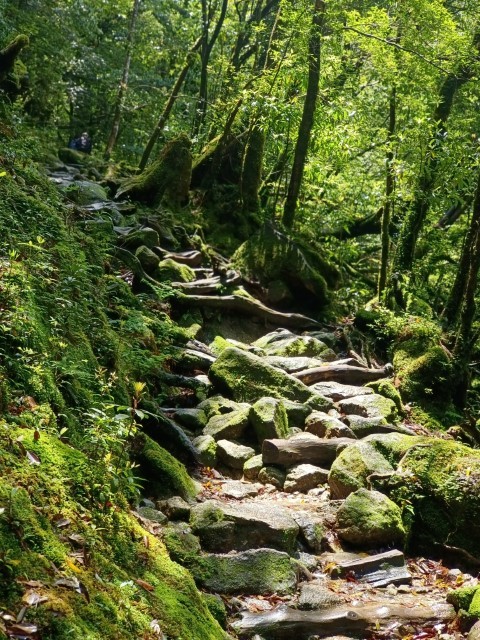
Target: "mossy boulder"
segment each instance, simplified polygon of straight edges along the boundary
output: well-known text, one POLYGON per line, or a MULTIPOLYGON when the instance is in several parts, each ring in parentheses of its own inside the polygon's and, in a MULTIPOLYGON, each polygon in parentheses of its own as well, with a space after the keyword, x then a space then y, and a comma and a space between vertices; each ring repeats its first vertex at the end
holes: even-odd
POLYGON ((251 407, 246 403, 239 403, 219 395, 215 395, 203 401, 197 405, 197 409, 203 411, 209 421, 213 416, 225 415, 235 411, 240 411, 243 409, 248 409, 251 407))
POLYGON ((243 469, 245 479, 252 481, 258 480, 259 473, 263 466, 263 462, 262 455, 260 454, 250 458, 250 459, 245 462, 243 469))
POLYGON ((160 261, 160 259, 154 251, 147 247, 142 245, 135 252, 136 256, 143 268, 147 273, 151 273, 155 271, 156 268, 158 268, 160 261))
POLYGON ((220 462, 233 469, 241 470, 246 462, 255 455, 255 451, 253 448, 223 439, 217 441, 217 457, 220 462))
POLYGON ((83 165, 89 163, 89 158, 86 154, 67 147, 63 147, 58 150, 58 156, 60 160, 66 164, 73 165, 83 165))
POLYGON ((296 303, 303 307, 322 308, 326 306, 330 300, 329 288, 336 286, 339 278, 339 272, 335 267, 300 240, 293 239, 267 223, 238 248, 232 257, 233 265, 248 279, 259 280, 262 285, 268 288, 271 282, 280 281, 284 283, 296 303))
POLYGON ((158 205, 163 200, 170 208, 177 209, 186 205, 188 201, 192 170, 192 158, 190 150, 191 144, 189 139, 185 134, 181 135, 167 143, 156 160, 151 163, 142 173, 126 180, 117 192, 117 198, 126 196, 149 205, 158 205))
POLYGON ((179 495, 187 500, 193 499, 197 492, 195 485, 185 469, 184 465, 180 462, 148 436, 141 434, 137 439, 136 447, 137 453, 136 458, 140 465, 141 477, 145 478, 148 489, 158 497, 169 497, 173 495, 179 495))
POLYGON ((476 585, 471 586, 463 587, 450 592, 447 595, 447 602, 453 605, 457 612, 465 612, 473 619, 480 619, 480 586, 476 585))
POLYGON ((337 531, 340 538, 353 545, 368 548, 391 543, 404 543, 406 533, 402 521, 401 510, 395 503, 382 493, 361 488, 348 496, 337 512, 337 531))
POLYGON ((195 280, 195 272, 188 265, 184 265, 177 262, 170 258, 168 258, 161 261, 153 274, 155 278, 162 282, 166 281, 173 282, 191 282, 195 280))
POLYGON ((311 336, 305 335, 297 335, 285 329, 281 329, 260 338, 253 343, 257 347, 263 349, 267 355, 281 357, 304 357, 313 358, 318 357, 327 360, 334 360, 335 354, 326 344, 311 336))
POLYGON ((374 381, 366 384, 366 388, 371 388, 377 394, 389 399, 394 402, 397 411, 399 415, 403 415, 404 411, 403 405, 400 393, 391 380, 385 379, 374 381))
POLYGON ((149 227, 142 227, 144 228, 132 230, 125 234, 120 234, 120 235, 116 243, 123 248, 131 250, 136 250, 141 247, 144 246, 150 249, 159 245, 159 237, 157 231, 149 227))
POLYGON ((260 444, 266 439, 273 438, 286 438, 288 435, 288 420, 286 411, 283 402, 274 398, 262 398, 255 403, 251 408, 249 415, 250 421, 255 431, 258 440, 260 444))
POLYGON ((210 435, 201 435, 193 440, 193 444, 198 454, 198 459, 201 464, 208 467, 214 467, 217 460, 217 445, 215 439, 210 435))
POLYGON ((204 430, 204 435, 212 436, 215 440, 226 439, 238 439, 242 437, 249 423, 250 407, 248 404, 246 407, 235 410, 225 414, 215 415, 210 418, 204 430))
POLYGON ((69 199, 81 206, 85 206, 97 202, 106 202, 108 199, 108 195, 106 190, 102 186, 97 183, 85 180, 76 181, 76 182, 66 190, 69 199))
POLYGON ((394 401, 381 395, 373 393, 371 394, 359 395, 339 401, 338 405, 341 411, 347 415, 352 414, 367 418, 382 418, 387 422, 395 422, 398 418, 396 406, 394 401))
POLYGON ((288 554, 272 549, 255 549, 233 554, 209 554, 204 558, 207 569, 207 575, 204 584, 207 588, 221 593, 240 594, 265 594, 274 593, 285 594, 293 591, 296 584, 296 574, 288 554))
POLYGON ((209 373, 209 377, 213 384, 220 392, 224 392, 235 400, 253 403, 265 396, 282 400, 285 399, 298 402, 310 403, 319 409, 329 409, 333 405, 330 401, 317 394, 313 393, 308 387, 292 376, 265 363, 262 358, 233 347, 225 350, 211 367, 209 373))
POLYGON ((278 467, 268 465, 263 467, 259 472, 258 477, 258 481, 264 484, 269 484, 274 486, 278 489, 282 491, 286 477, 286 473, 285 470, 278 467))

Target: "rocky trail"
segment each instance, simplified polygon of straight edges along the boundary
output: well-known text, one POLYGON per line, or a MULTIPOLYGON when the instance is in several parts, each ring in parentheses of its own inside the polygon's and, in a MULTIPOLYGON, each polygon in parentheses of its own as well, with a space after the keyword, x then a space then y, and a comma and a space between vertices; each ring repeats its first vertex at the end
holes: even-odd
POLYGON ((117 238, 117 257, 132 280, 153 279, 166 267, 178 275, 187 272, 194 276, 172 283, 183 295, 182 305, 224 311, 236 314, 240 326, 244 314, 257 317, 257 338, 247 343, 236 340, 234 335, 209 341, 191 340, 183 349, 178 367, 170 375, 170 385, 186 390, 185 403, 163 408, 160 426, 174 436, 182 453, 191 463, 199 488, 196 504, 189 504, 179 496, 163 500, 148 495, 135 513, 145 527, 163 540, 172 558, 190 570, 200 588, 216 597, 219 620, 225 604, 227 630, 238 638, 271 639, 429 639, 455 640, 480 637, 462 632, 457 618, 458 601, 446 595, 455 588, 477 585, 478 562, 459 543, 450 545, 464 563, 460 567, 433 559, 449 545, 432 546, 432 558, 404 554, 410 532, 407 527, 410 498, 400 501, 396 489, 417 483, 416 474, 435 442, 446 443, 410 422, 391 380, 392 366, 373 366, 352 350, 337 327, 322 327, 304 315, 278 312, 238 290, 243 278, 226 264, 216 273, 196 249, 173 250, 153 222, 136 228, 124 224, 123 216, 129 205, 110 202, 97 184, 78 180, 77 168, 62 166, 52 172, 51 179, 74 196, 84 212, 83 225, 90 230, 110 225, 117 238))

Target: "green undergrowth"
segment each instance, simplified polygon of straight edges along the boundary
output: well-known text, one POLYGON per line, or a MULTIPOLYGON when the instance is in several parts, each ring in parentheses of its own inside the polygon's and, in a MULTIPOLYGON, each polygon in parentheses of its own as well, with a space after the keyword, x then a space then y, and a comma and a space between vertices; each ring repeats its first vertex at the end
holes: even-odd
POLYGON ((141 441, 142 401, 148 406, 168 393, 161 377, 188 336, 167 315, 169 288, 158 285, 135 295, 120 263, 113 258, 111 233, 99 231, 92 237, 83 231, 88 212, 65 205, 58 190, 27 162, 21 167, 6 162, 0 180, 0 608, 16 617, 32 590, 42 598, 40 605, 28 606, 23 620, 37 625, 42 640, 85 639, 159 638, 159 628, 168 639, 219 639, 225 637, 187 571, 171 560, 162 542, 143 528, 130 511, 144 485, 149 491, 193 497, 195 488, 182 464, 153 442, 149 445, 151 466, 137 467, 134 459, 141 441), (148 484, 150 472, 157 477, 148 484))

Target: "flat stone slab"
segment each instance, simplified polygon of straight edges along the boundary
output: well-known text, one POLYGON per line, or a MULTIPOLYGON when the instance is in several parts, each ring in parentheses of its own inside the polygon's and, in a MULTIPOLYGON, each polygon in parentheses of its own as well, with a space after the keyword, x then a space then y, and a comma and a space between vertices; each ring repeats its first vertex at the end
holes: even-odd
POLYGON ((312 581, 301 584, 298 604, 298 608, 302 610, 312 610, 327 609, 334 607, 343 603, 343 599, 338 595, 328 589, 325 585, 324 581, 312 581))
POLYGON ((331 561, 337 565, 332 572, 332 577, 344 578, 350 576, 354 577, 357 581, 370 584, 374 587, 385 587, 391 584, 398 585, 411 583, 412 577, 406 566, 404 555, 400 550, 392 550, 390 551, 366 557, 358 557, 352 560, 343 560, 339 558, 337 563, 335 560, 335 555, 331 561))
POLYGON ((191 519, 192 530, 200 537, 202 546, 206 551, 225 552, 233 550, 246 550, 254 548, 270 548, 289 552, 293 551, 296 539, 299 532, 299 527, 287 509, 263 501, 238 504, 226 504, 215 500, 211 500, 195 506, 192 510, 191 519))
POLYGON ((236 499, 243 499, 249 497, 255 497, 258 493, 258 489, 256 488, 250 483, 239 481, 234 480, 223 483, 220 493, 223 496, 236 499))
POLYGON ((283 594, 291 592, 295 588, 297 577, 288 553, 270 549, 264 548, 251 550, 233 554, 208 554, 202 558, 206 565, 206 578, 203 585, 209 589, 216 592, 232 594, 263 594, 276 593, 283 594))
POLYGON ((292 467, 288 470, 284 485, 284 491, 291 493, 298 491, 299 492, 306 492, 315 487, 328 481, 328 477, 329 471, 317 466, 309 464, 299 464, 292 467))
POLYGON ((218 460, 233 469, 238 469, 242 470, 245 463, 246 462, 255 455, 255 450, 250 447, 226 440, 219 440, 217 443, 217 454, 218 460))
POLYGON ((271 365, 281 369, 288 373, 293 373, 307 369, 320 366, 324 363, 322 359, 306 357, 292 357, 272 356, 268 356, 264 358, 266 362, 271 365))
POLYGON ((367 387, 350 385, 340 383, 332 381, 320 382, 311 386, 312 389, 324 396, 330 398, 335 402, 362 395, 369 395, 373 394, 373 390, 367 387))

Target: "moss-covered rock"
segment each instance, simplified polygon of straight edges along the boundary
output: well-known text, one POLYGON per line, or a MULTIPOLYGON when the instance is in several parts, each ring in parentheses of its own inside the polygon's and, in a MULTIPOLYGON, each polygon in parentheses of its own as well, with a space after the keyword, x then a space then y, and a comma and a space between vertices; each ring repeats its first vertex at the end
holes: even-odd
POLYGON ((254 402, 264 397, 269 397, 315 404, 315 408, 322 409, 331 409, 332 403, 323 397, 313 393, 308 387, 290 375, 267 364, 259 357, 236 348, 229 348, 224 351, 210 368, 209 377, 214 385, 219 391, 224 392, 239 401, 254 402))
POLYGON ((310 249, 305 243, 288 237, 269 224, 265 224, 263 228, 252 236, 236 251, 233 257, 233 262, 237 269, 249 279, 253 278, 260 281, 262 285, 268 287, 269 283, 275 281, 281 281, 285 283, 296 302, 302 306, 321 308, 328 304, 330 299, 329 288, 336 285, 339 275, 337 269, 310 249))
POLYGON ((245 462, 243 469, 245 479, 252 481, 257 480, 259 473, 263 466, 263 460, 261 454, 252 457, 245 462))
POLYGON ((147 485, 151 491, 155 493, 156 497, 169 497, 173 495, 179 495, 185 499, 190 500, 195 497, 197 492, 194 484, 187 472, 185 468, 180 462, 148 436, 141 434, 138 438, 136 446, 138 452, 136 457, 140 465, 141 475, 146 481, 147 485))
POLYGON ((210 418, 204 429, 204 435, 212 436, 215 440, 226 439, 238 439, 242 437, 249 423, 250 407, 248 404, 247 407, 238 409, 225 414, 215 415, 210 418))
POLYGON ((210 589, 222 593, 266 594, 271 593, 278 593, 283 594, 293 591, 296 584, 296 576, 289 554, 271 549, 256 549, 234 554, 210 554, 205 557, 207 569, 207 577, 205 581, 205 586, 210 589))
POLYGON ((277 467, 271 465, 262 467, 258 474, 258 481, 264 484, 270 484, 276 487, 277 489, 282 490, 285 482, 286 477, 286 473, 284 469, 277 467))
POLYGON ((150 249, 159 245, 160 244, 158 233, 156 230, 149 227, 144 227, 144 228, 132 230, 125 234, 121 234, 117 242, 123 248, 131 250, 136 250, 141 247, 144 246, 150 249))
POLYGON ((135 251, 135 255, 146 272, 150 273, 154 272, 156 268, 158 268, 160 262, 160 258, 152 250, 145 246, 141 246, 135 251))
POLYGON ((85 206, 97 202, 106 202, 108 199, 108 195, 105 189, 100 184, 85 180, 77 181, 67 189, 68 198, 81 206, 85 206))
POLYGON ((384 396, 375 393, 373 394, 359 395, 339 401, 338 405, 341 411, 348 415, 352 414, 367 418, 382 418, 387 422, 395 422, 398 418, 396 406, 394 401, 384 396))
POLYGON ((255 341, 254 345, 264 350, 267 355, 281 357, 304 357, 313 358, 318 357, 324 360, 333 360, 336 356, 334 352, 324 343, 314 337, 301 335, 296 335, 286 330, 282 329, 262 337, 255 341))
POLYGON ((382 379, 380 380, 371 382, 366 384, 366 387, 374 390, 376 394, 378 394, 387 398, 394 402, 396 408, 399 415, 403 414, 404 410, 402 401, 401 396, 398 390, 390 380, 386 379, 382 379))
POLYGON ((348 496, 337 512, 337 529, 339 537, 353 545, 368 548, 390 543, 401 543, 405 540, 406 534, 402 521, 400 508, 386 496, 378 492, 361 488, 348 496))
POLYGON ((83 165, 89 163, 89 158, 86 154, 67 147, 63 147, 58 150, 58 156, 60 160, 66 164, 75 165, 83 165))
POLYGON ((192 282, 195 278, 195 272, 187 265, 183 265, 170 258, 161 261, 154 273, 155 278, 162 282, 166 281, 171 282, 192 282))
POLYGON ((266 439, 273 438, 286 438, 288 435, 288 420, 286 411, 282 401, 272 398, 262 398, 253 405, 250 411, 249 418, 254 429, 260 444, 266 439))

